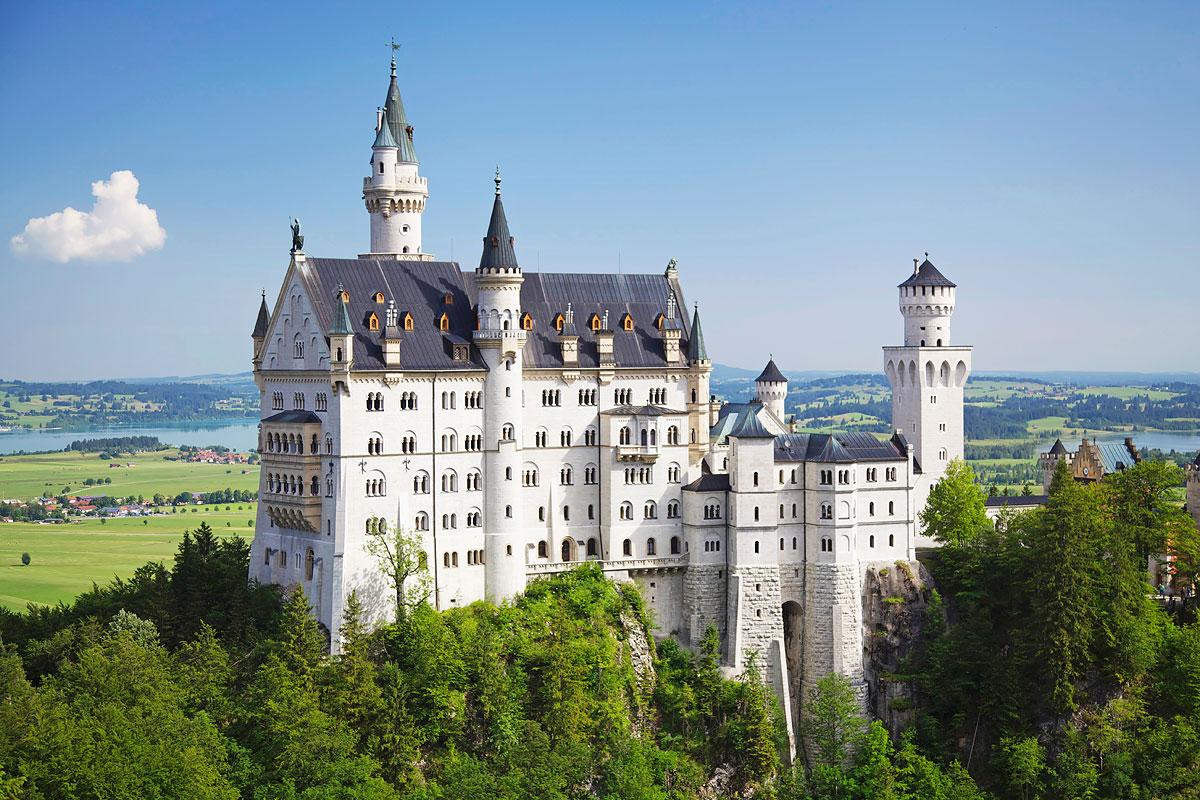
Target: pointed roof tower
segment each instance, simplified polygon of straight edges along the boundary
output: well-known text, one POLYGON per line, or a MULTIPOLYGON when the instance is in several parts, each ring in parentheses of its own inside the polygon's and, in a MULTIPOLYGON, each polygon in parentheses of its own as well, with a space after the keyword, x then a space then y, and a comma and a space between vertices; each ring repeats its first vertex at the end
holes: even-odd
POLYGON ((337 304, 334 315, 333 326, 329 332, 330 335, 353 335, 353 329, 348 308, 348 304, 345 298, 343 286, 339 283, 335 295, 335 300, 337 304))
POLYGON ((382 111, 376 138, 372 148, 398 148, 396 140, 393 136, 388 120, 386 111, 382 111))
POLYGON ((690 329, 691 333, 688 345, 688 357, 691 362, 706 361, 708 360, 699 316, 698 303, 694 307, 694 313, 690 329))
POLYGON ((497 168, 495 179, 495 197, 487 234, 482 241, 484 245, 479 266, 479 270, 492 269, 520 270, 515 253, 514 245, 515 241, 510 232, 502 202, 500 189, 501 181, 499 169, 497 168))
POLYGON ((926 257, 918 266, 914 258, 914 273, 897 287, 916 286, 938 286, 955 287, 956 285, 942 274, 932 263, 928 258, 927 252, 926 257))
POLYGON ((399 151, 399 162, 418 163, 413 144, 413 130, 407 119, 397 82, 395 54, 391 60, 391 73, 389 86, 384 106, 384 111, 392 139, 399 151))
POLYGON ((756 382, 781 383, 786 383, 787 379, 781 372, 776 365, 772 357, 761 374, 756 378, 756 382))
POLYGON ((262 293, 262 299, 256 322, 252 334, 252 338, 263 338, 267 335, 270 315, 265 299, 265 289, 262 293))
POLYGON ((1063 456, 1068 454, 1068 452, 1060 439, 1056 439, 1048 455, 1055 456, 1063 456))

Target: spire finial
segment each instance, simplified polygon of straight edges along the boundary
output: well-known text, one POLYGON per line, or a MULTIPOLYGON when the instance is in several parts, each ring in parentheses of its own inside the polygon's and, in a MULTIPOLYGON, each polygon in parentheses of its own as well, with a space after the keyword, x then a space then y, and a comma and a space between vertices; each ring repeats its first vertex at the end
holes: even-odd
POLYGON ((400 49, 401 45, 395 43, 394 36, 390 39, 390 47, 392 52, 391 59, 391 77, 396 78, 396 52, 400 49))
POLYGON ((494 180, 495 186, 495 193, 498 197, 501 193, 500 189, 501 183, 501 174, 499 166, 497 164, 496 168, 494 180))

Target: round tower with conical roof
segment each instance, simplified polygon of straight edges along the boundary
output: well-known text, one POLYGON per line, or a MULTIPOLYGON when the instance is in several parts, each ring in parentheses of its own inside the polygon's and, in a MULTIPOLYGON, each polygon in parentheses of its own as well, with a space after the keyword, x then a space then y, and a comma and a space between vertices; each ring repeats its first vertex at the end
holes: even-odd
POLYGON ((427 178, 420 176, 413 141, 413 129, 406 116, 397 83, 395 57, 391 62, 391 77, 384 107, 377 112, 375 141, 372 147, 371 174, 363 180, 363 196, 371 221, 371 252, 360 256, 368 258, 390 258, 414 260, 431 260, 432 256, 422 251, 421 222, 428 194, 427 178))
POLYGON ((498 602, 525 589, 526 557, 523 531, 520 474, 522 443, 522 362, 526 334, 520 325, 522 273, 515 254, 515 241, 510 233, 500 193, 501 178, 496 170, 494 203, 479 265, 475 274, 477 293, 477 326, 473 339, 490 371, 485 385, 484 424, 486 473, 489 477, 485 484, 485 590, 487 599, 498 602))
POLYGON ((786 378, 778 368, 772 357, 762 372, 755 380, 755 391, 757 400, 765 407, 782 423, 784 422, 785 408, 785 402, 788 390, 788 383, 786 378))

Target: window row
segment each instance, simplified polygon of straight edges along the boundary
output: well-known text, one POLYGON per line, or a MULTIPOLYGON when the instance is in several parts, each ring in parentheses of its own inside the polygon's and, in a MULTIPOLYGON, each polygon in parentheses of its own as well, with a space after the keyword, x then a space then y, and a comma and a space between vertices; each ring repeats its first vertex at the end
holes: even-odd
MULTIPOLYGON (((619 506, 618 513, 619 519, 626 521, 634 520, 634 508, 632 503, 626 501, 619 506)), ((643 507, 643 519, 649 520, 658 519, 658 505, 653 501, 646 501, 643 507)), ((667 505, 666 518, 671 519, 676 519, 680 517, 680 509, 678 501, 671 500, 667 505)))
MULTIPOLYGON (((265 449, 269 452, 301 454, 305 453, 304 437, 298 434, 290 433, 277 433, 267 433, 264 437, 265 449)), ((309 448, 309 453, 315 454, 319 452, 319 442, 317 434, 313 434, 309 448)))
MULTIPOLYGON (((268 473, 266 477, 266 492, 273 494, 300 496, 304 496, 306 482, 304 476, 268 473)), ((314 475, 309 482, 309 493, 313 496, 318 496, 320 492, 319 478, 314 475)))

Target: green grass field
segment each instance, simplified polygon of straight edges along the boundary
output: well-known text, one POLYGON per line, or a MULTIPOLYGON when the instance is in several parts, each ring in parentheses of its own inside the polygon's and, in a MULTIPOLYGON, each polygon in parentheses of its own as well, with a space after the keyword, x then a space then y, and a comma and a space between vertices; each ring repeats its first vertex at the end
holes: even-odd
POLYGON ((187 512, 159 517, 110 519, 103 523, 98 519, 59 525, 24 523, 0 524, 0 605, 22 611, 28 603, 49 604, 70 600, 96 583, 103 585, 116 577, 129 578, 139 566, 151 561, 159 561, 169 565, 184 531, 198 527, 201 521, 207 521, 219 536, 238 535, 251 538, 255 507, 253 503, 235 504, 229 512, 220 507, 188 507, 187 512), (23 567, 20 555, 26 551, 31 555, 31 564, 23 567))
POLYGON ((172 497, 183 491, 200 492, 229 488, 254 491, 258 490, 258 467, 242 464, 227 465, 190 463, 164 460, 164 456, 177 456, 179 451, 174 449, 117 458, 110 461, 101 460, 96 453, 87 454, 70 452, 0 457, 0 498, 31 499, 45 494, 58 495, 68 486, 72 494, 123 496, 140 494, 150 498, 157 492, 172 497), (85 486, 83 481, 87 478, 100 479, 111 478, 112 484, 85 486), (110 464, 133 463, 133 467, 110 468, 110 464))

